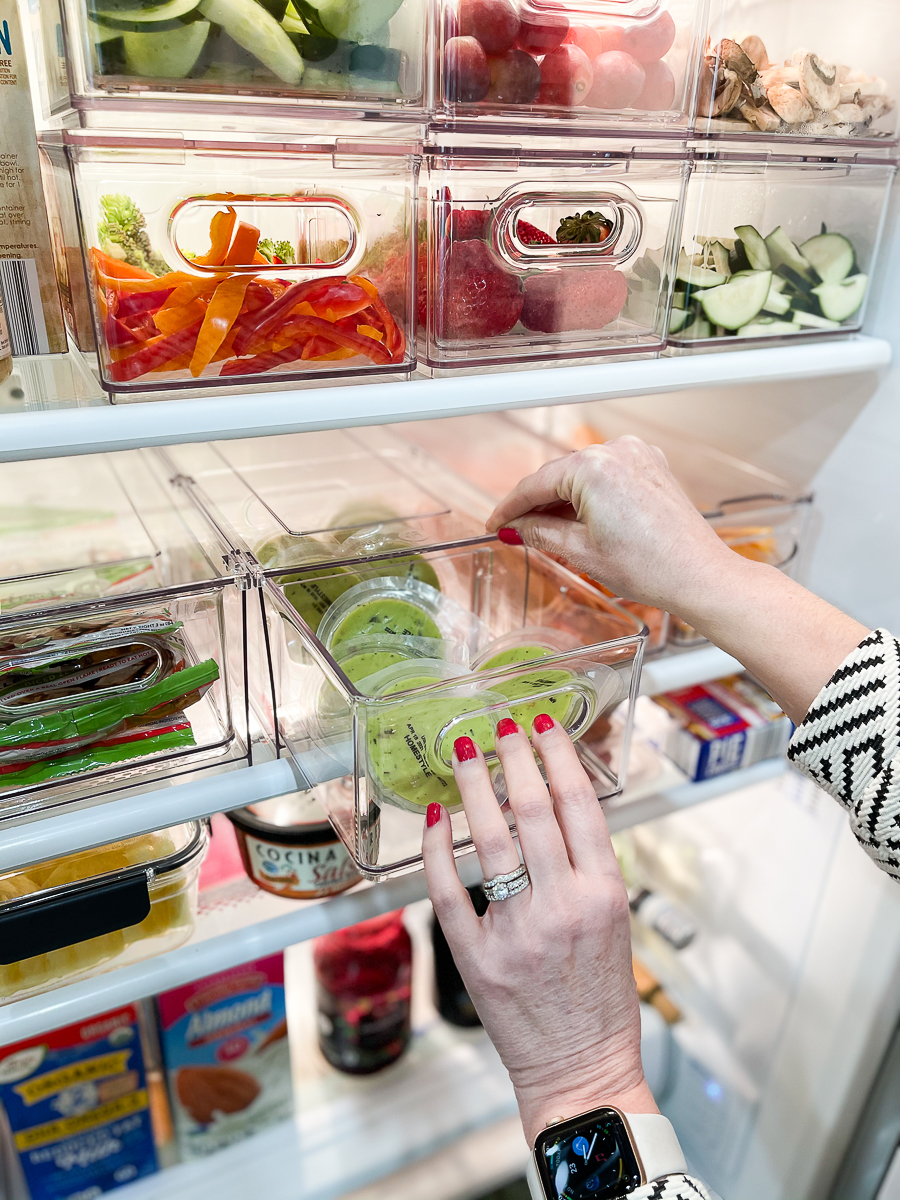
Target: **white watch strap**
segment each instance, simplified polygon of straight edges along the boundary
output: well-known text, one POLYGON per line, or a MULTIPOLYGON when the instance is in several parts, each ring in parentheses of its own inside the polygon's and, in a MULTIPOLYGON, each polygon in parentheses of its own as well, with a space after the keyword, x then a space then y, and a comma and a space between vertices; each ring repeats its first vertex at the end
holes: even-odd
MULTIPOLYGON (((640 1162, 645 1182, 650 1182, 666 1175, 686 1172, 686 1163, 678 1140, 670 1121, 662 1115, 652 1114, 632 1114, 622 1113, 640 1162)), ((526 1178, 532 1200, 556 1200, 552 1197, 546 1197, 537 1169, 534 1153, 529 1156, 526 1171, 526 1178)))

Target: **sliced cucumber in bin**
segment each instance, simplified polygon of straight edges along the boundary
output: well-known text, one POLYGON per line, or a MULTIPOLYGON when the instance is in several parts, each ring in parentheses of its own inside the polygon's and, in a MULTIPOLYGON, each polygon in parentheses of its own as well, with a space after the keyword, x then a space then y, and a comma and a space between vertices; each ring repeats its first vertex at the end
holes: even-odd
POLYGON ((129 73, 141 76, 172 79, 186 77, 196 65, 207 39, 210 29, 210 22, 199 20, 172 30, 157 31, 156 25, 138 32, 127 32, 123 34, 126 64, 129 73))
POLYGON ((162 22, 168 22, 183 18, 198 8, 200 0, 167 0, 163 4, 139 5, 119 4, 112 0, 104 0, 102 7, 89 10, 89 16, 102 25, 122 28, 126 24, 130 27, 156 24, 162 22))
POLYGON ((744 325, 737 330, 737 337, 766 337, 801 332, 801 325, 792 322, 769 319, 763 319, 744 325))
POLYGON ((698 315, 695 320, 689 325, 685 326, 678 334, 678 340, 692 340, 708 338, 712 336, 712 327, 711 323, 698 315))
POLYGON ((760 271, 733 280, 716 289, 710 289, 701 296, 700 302, 706 317, 711 323, 732 330, 738 329, 753 320, 762 309, 769 293, 772 276, 770 271, 760 271))
POLYGON ((676 279, 694 288, 713 288, 726 282, 729 276, 695 265, 683 249, 679 253, 677 266, 676 279))
POLYGON ((669 334, 677 333, 687 325, 695 315, 693 310, 673 308, 670 315, 668 327, 669 334))
POLYGON ((837 283, 824 283, 812 290, 812 294, 817 297, 823 316, 828 319, 839 322, 845 321, 859 309, 864 299, 868 283, 868 275, 859 274, 837 283))
POLYGON ((765 243, 770 259, 771 270, 780 272, 791 279, 790 271, 804 280, 815 283, 816 277, 814 269, 781 227, 779 226, 765 238, 765 243))
POLYGON ((794 310, 792 314, 793 321, 805 328, 825 330, 832 330, 840 328, 840 323, 836 321, 825 318, 815 313, 807 312, 800 310, 794 310))
POLYGON ((401 59, 400 51, 396 49, 387 49, 377 45, 368 44, 354 46, 350 56, 350 72, 379 80, 398 80, 400 71, 401 59))
POLYGON ((848 239, 838 233, 822 233, 801 244, 800 251, 812 266, 825 284, 838 284, 851 274, 855 260, 855 251, 848 239))
POLYGON ((251 54, 280 80, 290 86, 299 86, 304 70, 303 60, 288 35, 264 7, 255 0, 200 0, 198 7, 205 18, 215 24, 220 25, 232 40, 251 54))
POLYGON ((772 266, 769 250, 764 239, 752 225, 742 225, 735 227, 735 232, 740 240, 744 253, 751 268, 757 270, 771 270, 772 266))

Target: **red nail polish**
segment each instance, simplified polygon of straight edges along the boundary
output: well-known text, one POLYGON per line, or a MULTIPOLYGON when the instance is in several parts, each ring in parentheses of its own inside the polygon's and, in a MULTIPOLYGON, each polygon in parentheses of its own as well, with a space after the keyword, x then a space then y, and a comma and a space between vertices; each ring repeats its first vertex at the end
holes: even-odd
POLYGON ((438 803, 431 803, 427 806, 426 815, 426 823, 428 829, 439 823, 442 817, 443 807, 438 803))
POLYGON ((554 720, 548 714, 540 714, 533 720, 533 727, 535 732, 539 733, 544 733, 550 730, 554 727, 554 720))
POLYGON ((496 732, 499 738, 505 737, 517 733, 518 729, 516 722, 510 718, 503 718, 498 723, 496 732))
POLYGON ((511 545, 524 545, 523 540, 518 531, 510 527, 502 527, 497 532, 497 537, 503 543, 511 545))
POLYGON ((456 756, 459 762, 471 761, 477 757, 477 753, 475 745, 473 741, 470 737, 464 736, 455 740, 454 745, 456 756))

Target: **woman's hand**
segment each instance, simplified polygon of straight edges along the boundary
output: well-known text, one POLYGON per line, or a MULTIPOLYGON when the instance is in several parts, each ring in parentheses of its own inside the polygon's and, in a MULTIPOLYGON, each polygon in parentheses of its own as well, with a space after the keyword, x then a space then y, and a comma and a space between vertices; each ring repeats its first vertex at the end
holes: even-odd
POLYGON ((680 613, 718 572, 740 562, 703 519, 670 472, 663 451, 627 435, 550 462, 525 479, 498 505, 486 524, 489 532, 512 527, 528 545, 560 556, 573 566, 612 589, 617 595, 680 613))
MULTIPOLYGON (((456 871, 449 817, 439 805, 430 805, 423 843, 426 876, 435 911, 477 1011, 512 1078, 528 1143, 550 1122, 608 1104, 627 1112, 657 1112, 641 1066, 639 1004, 632 971, 628 899, 601 807, 569 737, 548 715, 535 719, 533 743, 544 764, 551 791, 544 784, 525 732, 509 718, 499 722, 497 745, 531 887, 506 900, 492 902, 483 918, 478 918, 456 871)), ((485 879, 517 869, 520 858, 492 788, 483 756, 468 737, 455 743, 454 772, 485 879)))

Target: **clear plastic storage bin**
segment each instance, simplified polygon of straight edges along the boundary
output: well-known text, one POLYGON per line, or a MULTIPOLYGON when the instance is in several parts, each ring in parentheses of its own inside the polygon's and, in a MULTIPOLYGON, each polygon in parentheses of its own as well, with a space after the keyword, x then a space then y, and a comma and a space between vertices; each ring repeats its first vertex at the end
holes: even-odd
POLYGON ((154 472, 147 452, 134 451, 118 454, 0 465, 0 490, 6 498, 0 539, 4 569, 0 584, 0 821, 133 785, 150 787, 157 781, 246 758, 246 687, 242 666, 245 621, 243 593, 209 558, 154 472))
POLYGON ((892 163, 841 156, 788 158, 772 153, 725 151, 705 155, 697 149, 687 192, 681 247, 678 255, 667 343, 676 350, 742 347, 799 336, 814 337, 846 334, 862 327, 895 167, 892 163))
POLYGON ((564 4, 535 0, 438 0, 437 36, 434 41, 433 107, 436 120, 461 126, 534 128, 552 125, 588 130, 652 133, 690 128, 706 10, 704 0, 650 0, 573 0, 564 4))
POLYGON ((0 1005, 166 952, 185 942, 194 930, 199 871, 209 839, 205 826, 193 822, 0 874, 0 1005))
POLYGON ((687 167, 683 154, 654 147, 637 149, 617 143, 579 143, 566 150, 552 148, 547 140, 526 148, 507 145, 491 151, 446 140, 446 144, 426 150, 425 209, 420 215, 427 221, 427 253, 420 248, 418 280, 419 361, 433 371, 609 355, 654 355, 662 346, 687 167))
POLYGON ((764 139, 773 137, 812 142, 854 143, 865 142, 887 149, 896 144, 897 115, 896 102, 900 92, 900 70, 893 48, 900 33, 900 10, 889 0, 869 4, 852 16, 838 0, 795 0, 748 5, 737 0, 711 0, 708 38, 701 62, 697 106, 697 131, 712 136, 764 139))
POLYGON ((327 139, 302 143, 287 135, 134 136, 96 131, 72 131, 47 137, 67 154, 78 204, 82 247, 87 267, 103 387, 115 393, 127 393, 332 377, 404 374, 414 364, 411 311, 414 246, 413 229, 417 158, 412 144, 327 139))
POLYGON ((228 114, 240 105, 263 103, 298 106, 321 118, 337 115, 395 115, 423 111, 427 0, 303 0, 260 3, 256 0, 165 0, 163 4, 143 5, 132 0, 63 0, 68 81, 71 102, 81 110, 144 101, 149 108, 185 110, 200 103, 228 114))
MULTIPOLYGON (((261 642, 270 656, 276 703, 264 722, 276 724, 279 743, 291 751, 301 787, 327 784, 320 794, 332 821, 363 874, 375 878, 414 868, 419 863, 422 821, 427 803, 437 799, 451 809, 457 847, 470 844, 449 764, 454 740, 464 734, 475 737, 492 758, 496 721, 510 714, 528 728, 538 712, 551 711, 576 737, 599 796, 615 795, 624 781, 609 765, 607 714, 636 694, 646 631, 638 621, 550 559, 500 544, 482 528, 484 496, 437 461, 387 429, 368 429, 173 448, 165 452, 169 468, 223 541, 249 555, 263 590, 268 619, 261 642)), ((621 713, 627 742, 630 704, 621 713)))

